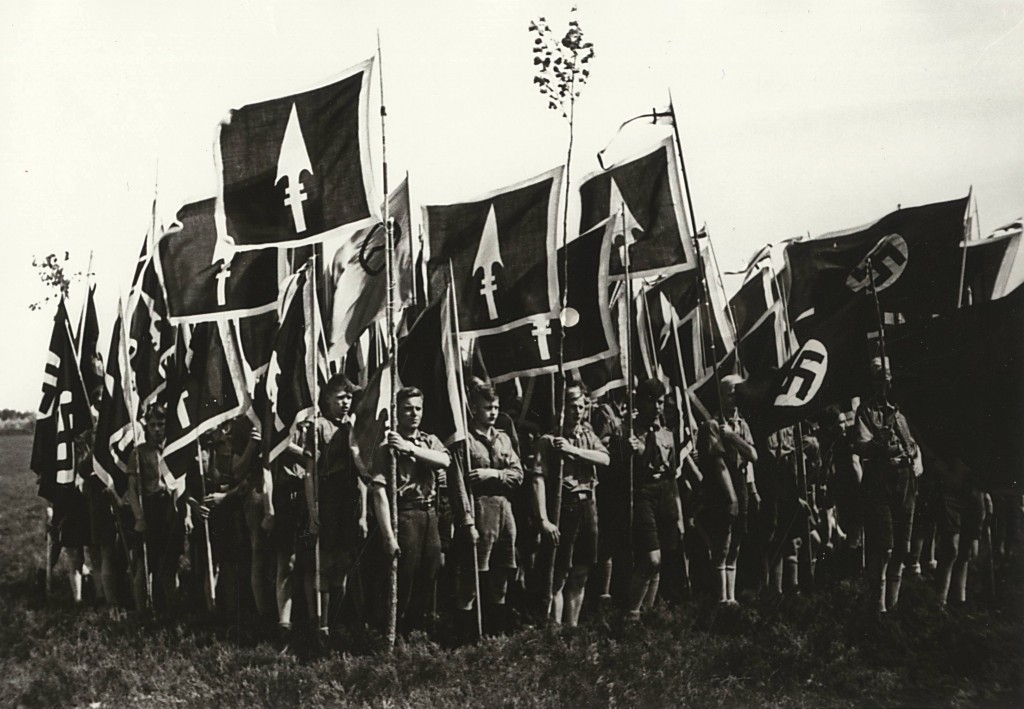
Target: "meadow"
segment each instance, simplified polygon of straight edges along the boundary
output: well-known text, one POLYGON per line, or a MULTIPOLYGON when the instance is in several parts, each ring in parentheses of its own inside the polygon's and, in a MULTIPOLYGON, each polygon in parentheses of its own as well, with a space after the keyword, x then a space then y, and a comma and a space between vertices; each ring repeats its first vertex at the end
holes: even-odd
POLYGON ((765 599, 744 597, 741 609, 722 614, 712 602, 695 601, 676 608, 661 608, 638 624, 625 624, 615 610, 604 611, 574 630, 532 629, 457 649, 442 648, 420 635, 399 643, 392 654, 371 650, 312 658, 280 653, 269 641, 237 638, 193 619, 158 624, 113 618, 105 608, 73 608, 62 562, 49 599, 38 591, 34 574, 42 559, 44 506, 28 470, 31 436, 4 436, 0 438, 0 614, 0 705, 25 707, 212 706, 226 707, 331 706, 728 706, 785 707, 796 706, 1024 706, 1024 583, 1018 569, 1004 581, 991 609, 975 590, 966 608, 950 612, 940 610, 930 586, 922 579, 908 579, 901 611, 878 621, 865 614, 852 583, 825 586, 813 595, 765 599))

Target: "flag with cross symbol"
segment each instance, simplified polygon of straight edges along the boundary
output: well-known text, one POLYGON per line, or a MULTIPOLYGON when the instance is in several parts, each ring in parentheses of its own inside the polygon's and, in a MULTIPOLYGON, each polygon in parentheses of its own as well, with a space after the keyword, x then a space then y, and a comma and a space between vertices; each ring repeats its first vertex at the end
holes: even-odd
POLYGON ((278 257, 276 248, 240 251, 218 243, 215 225, 215 197, 182 206, 177 214, 176 222, 159 241, 156 251, 156 265, 167 299, 168 318, 172 323, 197 322, 254 316, 275 310, 278 293, 278 257))
POLYGON ((558 370, 560 339, 563 366, 568 369, 578 368, 617 355, 618 346, 609 306, 609 288, 608 269, 611 241, 602 227, 596 227, 558 250, 557 259, 561 295, 566 305, 562 317, 538 316, 510 330, 477 337, 476 346, 492 381, 498 383, 517 377, 550 373, 558 370), (560 282, 563 273, 568 282, 560 282))
POLYGON ((221 187, 217 208, 217 229, 219 238, 232 243, 240 250, 276 245, 292 247, 317 242, 335 234, 368 226, 379 220, 369 156, 368 113, 372 58, 310 90, 244 106, 232 111, 219 128, 215 151, 221 187))
POLYGON ((423 207, 423 224, 429 247, 428 274, 430 299, 437 300, 445 291, 450 279, 454 284, 461 334, 482 335, 510 330, 543 317, 556 317, 558 310, 557 276, 554 256, 557 248, 557 215, 564 169, 560 167, 536 177, 489 194, 470 202, 423 207))

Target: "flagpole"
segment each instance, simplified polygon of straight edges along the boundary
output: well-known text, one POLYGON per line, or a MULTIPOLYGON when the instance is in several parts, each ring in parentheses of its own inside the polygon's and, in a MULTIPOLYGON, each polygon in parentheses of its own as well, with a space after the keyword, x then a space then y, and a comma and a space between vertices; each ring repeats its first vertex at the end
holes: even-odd
MULTIPOLYGON (((384 96, 383 66, 380 33, 378 28, 377 41, 379 72, 383 195, 383 219, 385 234, 387 282, 387 299, 386 316, 388 335, 390 389, 389 418, 392 432, 397 430, 397 395, 396 384, 398 379, 396 319, 395 315, 396 297, 395 259, 392 221, 389 214, 388 198, 389 194, 386 140, 386 108, 384 96)), ((389 575, 389 592, 387 610, 387 642, 389 651, 393 649, 396 641, 398 586, 398 557, 394 554, 390 562, 389 575)), ((393 528, 398 534, 397 482, 397 463, 394 453, 390 451, 388 458, 387 488, 389 508, 393 528)))
POLYGON ((76 354, 81 360, 81 349, 79 344, 84 331, 90 289, 92 284, 92 272, 93 250, 90 250, 86 276, 86 296, 83 301, 76 336, 73 341, 76 346, 76 354))
MULTIPOLYGON (((810 498, 803 442, 803 422, 797 422, 794 427, 794 455, 797 477, 797 484, 809 509, 810 498)), ((811 528, 812 522, 809 510, 802 534, 802 550, 798 564, 802 564, 807 573, 805 587, 808 593, 813 594, 815 585, 813 557, 811 546, 812 532, 811 528)), ((789 316, 788 305, 788 294, 784 292, 773 264, 769 256, 769 263, 775 288, 782 305, 782 313, 785 326, 784 356, 787 362, 792 357, 792 327, 789 316)), ((772 563, 782 549, 781 545, 776 552, 772 554, 772 563)), ((790 522, 790 529, 795 521, 794 517, 794 522, 790 522)))
MULTIPOLYGON (((634 432, 633 423, 634 400, 633 377, 632 327, 633 313, 633 293, 632 276, 630 270, 630 236, 628 232, 625 215, 625 204, 623 201, 620 205, 620 213, 623 238, 623 265, 625 278, 627 315, 626 322, 626 370, 625 374, 627 395, 626 434, 626 441, 631 440, 634 432)), ((632 547, 632 542, 634 514, 634 456, 631 452, 628 458, 628 467, 629 533, 632 547)))
MULTIPOLYGON (((455 350, 459 359, 456 369, 456 374, 461 397, 467 395, 461 359, 461 336, 457 298, 454 286, 453 260, 449 259, 449 278, 448 285, 452 308, 452 315, 455 337, 455 350)), ((474 540, 472 547, 472 555, 474 575, 476 620, 478 637, 483 637, 480 586, 480 578, 479 561, 477 555, 477 544, 474 540)), ((471 465, 469 437, 470 433, 468 422, 466 418, 466 406, 461 406, 461 415, 463 420, 464 440, 464 448, 467 472, 471 465)), ((470 512, 475 517, 475 501, 471 486, 466 485, 467 497, 471 508, 470 512)))
MULTIPOLYGON (((202 523, 207 564, 207 580, 209 584, 210 592, 208 599, 208 610, 213 611, 216 603, 215 574, 212 556, 212 547, 210 537, 208 517, 202 514, 202 523)), ((198 438, 196 439, 197 460, 199 471, 200 492, 202 503, 205 507, 206 490, 205 477, 205 468, 202 447, 198 438)))
MULTIPOLYGON (((963 308, 963 294, 966 271, 967 253, 967 243, 971 238, 970 229, 965 230, 963 241, 961 246, 962 252, 961 267, 960 271, 959 284, 957 296, 957 309, 963 308)), ((971 220, 968 215, 967 222, 970 226, 971 220)), ((975 211, 977 209, 975 200, 975 211)), ((978 221, 976 217, 974 221, 978 221)))
POLYGON ((870 289, 874 304, 879 330, 879 346, 881 358, 881 366, 883 379, 882 383, 883 399, 888 403, 889 387, 889 376, 886 349, 884 320, 881 310, 876 287, 874 274, 872 253, 866 258, 869 277, 870 289))
MULTIPOLYGON (((313 333, 312 346, 308 348, 306 361, 307 371, 307 381, 311 382, 313 410, 313 424, 311 433, 312 443, 312 464, 314 508, 316 514, 318 531, 314 548, 314 593, 316 606, 317 632, 330 627, 324 625, 326 620, 321 584, 321 525, 319 505, 318 447, 319 414, 319 383, 317 365, 319 334, 319 317, 314 308, 318 308, 316 297, 317 290, 316 265, 316 253, 315 248, 308 262, 312 294, 313 294, 311 311, 313 333)), ((299 294, 303 299, 305 294, 299 294)))
MULTIPOLYGON (((125 326, 126 312, 122 311, 121 346, 121 355, 129 374, 127 385, 124 389, 127 401, 135 452, 137 457, 139 445, 138 436, 136 403, 133 393, 134 383, 130 375, 131 371, 127 338, 127 327, 125 326)), ((152 608, 152 584, 149 572, 148 554, 145 533, 143 533, 141 541, 143 571, 145 583, 147 604, 152 608)), ((138 489, 140 514, 145 527, 145 515, 141 497, 142 491, 138 489)), ((140 612, 144 609, 136 609, 140 612)))
MULTIPOLYGON (((678 126, 678 120, 675 112, 670 89, 669 92, 669 109, 677 153, 686 199, 686 206, 689 218, 698 274, 703 305, 708 316, 709 330, 714 326, 713 313, 710 303, 710 290, 705 267, 701 253, 688 178, 683 155, 681 138, 678 126)), ((714 376, 719 407, 719 416, 722 416, 723 406, 721 391, 721 379, 713 329, 708 335, 714 376)))

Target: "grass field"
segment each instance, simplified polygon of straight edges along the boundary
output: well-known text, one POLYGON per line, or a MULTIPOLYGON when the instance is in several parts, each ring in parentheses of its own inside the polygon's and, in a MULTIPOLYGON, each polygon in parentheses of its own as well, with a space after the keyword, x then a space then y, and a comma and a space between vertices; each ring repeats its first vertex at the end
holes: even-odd
POLYGON ((399 645, 392 656, 370 653, 305 660, 279 653, 267 642, 232 643, 193 622, 144 627, 131 618, 114 622, 104 610, 72 608, 62 565, 49 602, 37 595, 29 578, 42 559, 42 505, 27 467, 32 442, 29 436, 0 437, 0 618, 0 705, 7 706, 415 706, 838 706, 1024 706, 1024 610, 1019 575, 993 611, 973 602, 966 611, 941 613, 927 584, 908 579, 902 611, 880 622, 869 620, 859 609, 853 588, 845 584, 824 589, 812 597, 789 597, 771 602, 750 599, 736 612, 721 616, 711 603, 662 610, 635 626, 624 625, 614 612, 572 631, 531 630, 456 650, 443 649, 421 638, 399 645))

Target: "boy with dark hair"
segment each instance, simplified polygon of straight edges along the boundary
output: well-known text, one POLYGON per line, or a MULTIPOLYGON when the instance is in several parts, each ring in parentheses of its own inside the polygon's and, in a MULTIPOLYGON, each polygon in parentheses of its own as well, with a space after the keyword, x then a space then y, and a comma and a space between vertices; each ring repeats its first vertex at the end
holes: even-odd
POLYGON ((161 466, 166 426, 166 408, 158 404, 150 407, 145 417, 146 440, 134 448, 128 463, 128 483, 127 498, 135 519, 134 530, 137 534, 133 555, 134 573, 133 591, 137 610, 145 609, 147 580, 143 560, 144 548, 149 572, 153 579, 153 599, 156 610, 166 610, 171 606, 176 596, 178 568, 184 540, 182 525, 175 503, 161 473, 161 466))
MULTIPOLYGON (((505 600, 510 575, 516 569, 515 548, 517 532, 510 497, 523 481, 522 464, 507 434, 494 426, 499 410, 498 396, 490 385, 480 382, 469 393, 471 417, 467 440, 470 458, 467 479, 475 500, 475 524, 480 536, 476 549, 478 569, 481 575, 481 592, 484 597, 488 630, 493 633, 503 632, 505 627, 505 600)), ((460 609, 470 611, 476 596, 474 578, 464 573, 458 594, 460 609)))
POLYGON ((758 461, 749 427, 738 411, 736 400, 736 388, 744 380, 737 375, 726 375, 720 381, 721 420, 712 420, 702 425, 698 432, 698 458, 704 485, 705 507, 701 516, 701 525, 709 546, 712 563, 718 574, 719 602, 726 605, 736 605, 736 565, 744 531, 749 497, 757 495, 753 475, 748 464, 758 461))
POLYGON ((682 512, 676 479, 679 467, 674 435, 664 426, 662 418, 666 393, 664 384, 656 379, 646 379, 635 389, 637 412, 629 438, 620 439, 621 458, 627 463, 632 456, 633 474, 633 540, 634 568, 628 592, 628 608, 631 619, 638 619, 642 608, 651 608, 658 594, 662 550, 674 549, 682 534, 682 512))
MULTIPOLYGON (((367 489, 358 472, 352 447, 350 413, 357 387, 341 374, 331 377, 321 392, 320 403, 321 416, 316 419, 314 447, 306 451, 307 476, 305 489, 310 532, 319 537, 319 549, 321 601, 320 636, 327 636, 332 623, 339 620, 349 576, 356 562, 358 541, 367 536, 367 489)), ((306 566, 309 587, 315 573, 312 563, 306 566)))

